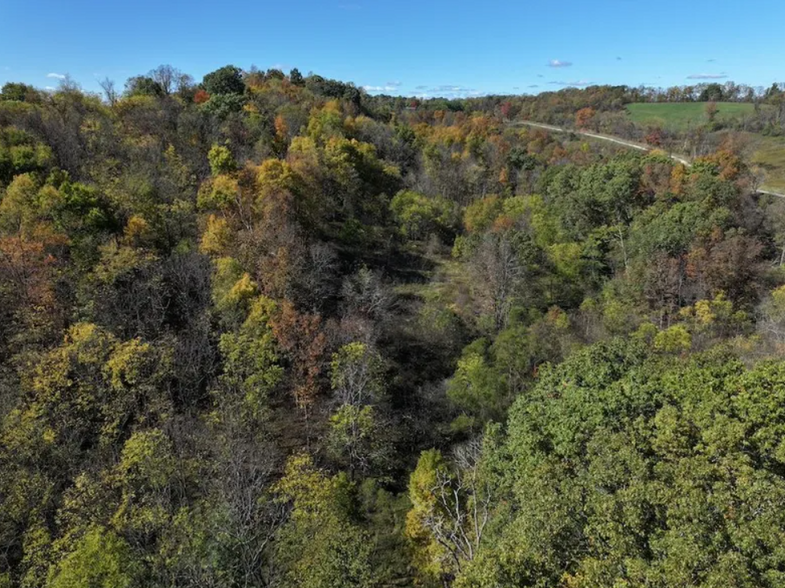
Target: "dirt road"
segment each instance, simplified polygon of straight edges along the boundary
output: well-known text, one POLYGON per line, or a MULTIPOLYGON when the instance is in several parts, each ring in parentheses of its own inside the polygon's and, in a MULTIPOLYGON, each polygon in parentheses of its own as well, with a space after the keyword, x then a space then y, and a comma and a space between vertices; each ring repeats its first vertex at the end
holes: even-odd
MULTIPOLYGON (((561 133, 571 133, 605 141, 611 142, 631 148, 643 151, 651 151, 653 148, 649 146, 611 136, 573 129, 568 129, 542 123, 538 123, 529 121, 516 121, 510 126, 519 126, 523 125, 527 126, 534 127, 561 133)), ((757 193, 783 198, 785 198, 785 194, 758 188, 757 193)), ((673 154, 668 154, 671 158, 687 166, 691 166, 691 162, 685 157, 673 154)))

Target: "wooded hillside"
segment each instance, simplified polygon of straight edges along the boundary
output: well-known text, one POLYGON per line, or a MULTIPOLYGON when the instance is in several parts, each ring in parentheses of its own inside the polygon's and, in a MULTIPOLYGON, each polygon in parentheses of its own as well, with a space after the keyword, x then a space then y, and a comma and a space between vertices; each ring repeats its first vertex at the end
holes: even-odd
POLYGON ((554 100, 539 121, 575 115, 602 95, 620 109, 628 101, 613 88, 566 91, 553 98, 421 100, 370 96, 353 85, 312 75, 222 67, 198 82, 164 65, 98 97, 67 81, 53 93, 7 83, 0 94, 0 587, 460 587, 781 586, 785 581, 785 271, 785 201, 756 194, 757 180, 731 142, 685 166, 656 151, 646 154, 509 124, 554 100))

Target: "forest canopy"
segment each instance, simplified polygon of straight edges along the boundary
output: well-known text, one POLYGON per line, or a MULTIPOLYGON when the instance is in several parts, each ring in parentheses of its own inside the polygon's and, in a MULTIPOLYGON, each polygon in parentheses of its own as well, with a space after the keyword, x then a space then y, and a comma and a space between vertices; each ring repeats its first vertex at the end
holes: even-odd
POLYGON ((783 586, 785 578, 785 201, 757 192, 760 182, 731 133, 704 140, 720 123, 711 118, 694 136, 691 165, 669 158, 667 136, 624 123, 621 111, 629 102, 748 100, 765 105, 749 123, 781 134, 782 91, 775 85, 762 95, 735 85, 710 84, 661 92, 605 85, 530 96, 427 100, 370 95, 356 85, 298 71, 258 70, 226 65, 197 80, 169 65, 129 79, 121 91, 106 79, 101 96, 83 91, 67 78, 55 92, 9 82, 0 91, 0 588, 253 587, 457 587, 783 586), (661 148, 647 152, 517 124, 523 118, 656 140, 661 148))

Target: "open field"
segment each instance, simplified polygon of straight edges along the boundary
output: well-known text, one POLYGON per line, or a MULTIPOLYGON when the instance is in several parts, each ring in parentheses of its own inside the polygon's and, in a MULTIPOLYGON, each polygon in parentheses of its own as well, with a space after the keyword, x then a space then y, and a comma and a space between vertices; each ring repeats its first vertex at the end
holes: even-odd
MULTIPOLYGON (((631 121, 640 126, 655 125, 674 131, 684 131, 707 122, 705 111, 706 103, 697 102, 693 103, 639 103, 626 105, 631 121)), ((761 171, 765 177, 764 184, 767 189, 778 191, 785 191, 785 137, 768 137, 751 133, 745 133, 749 142, 746 152, 749 163, 761 171)), ((723 102, 717 103, 718 111, 717 116, 719 120, 737 118, 750 114, 754 111, 754 105, 747 103, 734 103, 723 102)))
POLYGON ((755 134, 750 134, 751 140, 748 157, 751 165, 760 169, 765 177, 765 187, 779 191, 785 191, 785 137, 766 137, 755 134))
MULTIPOLYGON (((763 174, 763 185, 759 188, 775 192, 781 196, 785 191, 785 137, 769 137, 753 133, 741 133, 744 143, 744 159, 756 170, 763 174)), ((636 149, 649 150, 649 147, 619 138, 571 129, 566 129, 550 125, 528 121, 521 121, 515 124, 520 124, 547 129, 558 132, 571 132, 599 140, 612 142, 636 149)), ((689 161, 685 156, 672 153, 671 157, 689 166, 689 161)))
MULTIPOLYGON (((698 126, 707 122, 705 110, 707 102, 695 102, 693 103, 638 103, 626 105, 632 121, 639 125, 655 125, 677 131, 685 130, 693 126, 698 126)), ((719 120, 740 117, 754 112, 754 105, 749 103, 729 103, 722 102, 717 103, 718 111, 717 116, 719 120)))

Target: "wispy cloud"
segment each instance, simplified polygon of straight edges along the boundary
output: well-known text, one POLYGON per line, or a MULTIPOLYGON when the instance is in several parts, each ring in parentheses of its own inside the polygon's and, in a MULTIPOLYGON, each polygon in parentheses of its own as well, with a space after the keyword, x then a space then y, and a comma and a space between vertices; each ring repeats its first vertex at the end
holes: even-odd
POLYGON ((386 85, 365 85, 361 87, 367 92, 391 92, 396 90, 403 84, 400 82, 386 82, 386 85))
POLYGON ((51 86, 46 86, 45 89, 49 91, 54 91, 57 89, 51 86))
POLYGON ((517 90, 521 88, 518 86, 512 86, 514 87, 511 89, 517 90))
POLYGON ((550 59, 547 65, 550 67, 557 68, 569 67, 573 65, 572 62, 559 60, 560 59, 550 59))
POLYGON ((622 61, 622 57, 618 56, 616 58, 617 61, 622 61))
MULTIPOLYGON (((366 85, 362 87, 368 92, 391 92, 396 90, 404 84, 400 81, 389 81, 382 85, 366 85)), ((418 86, 418 89, 423 89, 427 88, 427 86, 418 86)))
POLYGON ((711 58, 707 60, 707 63, 715 63, 717 60, 715 58, 711 58))
POLYGON ((465 87, 460 85, 445 84, 431 87, 419 87, 415 88, 420 91, 419 97, 424 98, 433 98, 438 97, 454 99, 461 98, 470 98, 484 95, 485 93, 474 88, 465 87))
POLYGON ((538 79, 539 78, 543 78, 545 76, 541 74, 537 74, 538 79))
POLYGON ((541 87, 537 84, 532 84, 527 86, 529 88, 538 88, 541 87))
POLYGON ((729 76, 725 73, 715 74, 701 73, 699 74, 692 74, 686 77, 688 78, 686 79, 699 80, 725 79, 729 76))
POLYGON ((426 85, 419 85, 414 88, 417 90, 424 90, 428 88, 428 86, 426 85))
POLYGON ((430 91, 437 92, 458 92, 465 91, 470 92, 475 90, 470 88, 465 88, 461 86, 457 85, 442 85, 431 88, 430 91))
POLYGON ((386 86, 365 85, 361 87, 367 92, 379 92, 392 91, 396 88, 386 86))
POLYGON ((56 73, 48 73, 45 77, 50 78, 62 80, 66 78, 66 76, 62 74, 56 73))
POLYGON ((549 81, 548 84, 552 85, 556 85, 566 87, 583 87, 591 85, 593 82, 586 80, 580 80, 576 81, 567 82, 563 81, 549 81))

